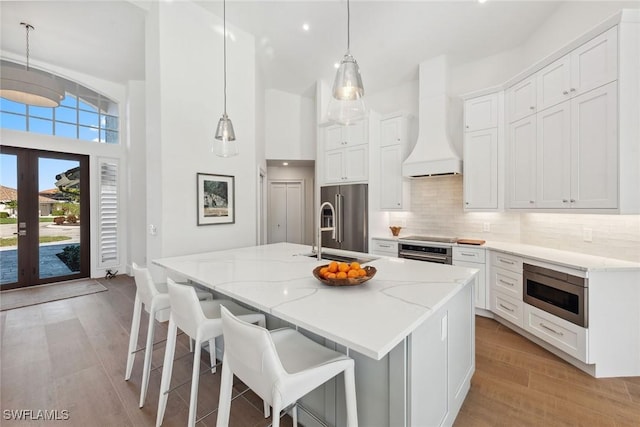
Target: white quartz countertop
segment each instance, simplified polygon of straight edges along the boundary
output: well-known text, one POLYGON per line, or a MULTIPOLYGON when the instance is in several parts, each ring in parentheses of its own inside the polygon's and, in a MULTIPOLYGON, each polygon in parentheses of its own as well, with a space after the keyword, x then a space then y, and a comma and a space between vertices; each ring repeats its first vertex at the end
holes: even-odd
POLYGON ((313 278, 312 271, 316 266, 329 263, 305 256, 311 251, 309 246, 284 243, 157 259, 153 263, 225 295, 296 325, 374 359, 379 360, 411 333, 434 312, 464 287, 472 282, 477 270, 473 269, 402 259, 383 257, 367 263, 377 269, 376 276, 362 285, 347 287, 330 287, 313 278))
MULTIPOLYGON (((494 241, 488 241, 482 245, 468 245, 456 244, 436 243, 436 245, 445 245, 465 247, 483 248, 495 250, 541 261, 564 266, 580 270, 591 271, 607 271, 640 270, 640 262, 629 261, 612 258, 590 255, 577 252, 562 250, 539 246, 517 243, 513 243, 494 241)), ((384 236, 373 236, 374 239, 393 241, 412 241, 404 239, 402 235, 398 237, 384 236)))

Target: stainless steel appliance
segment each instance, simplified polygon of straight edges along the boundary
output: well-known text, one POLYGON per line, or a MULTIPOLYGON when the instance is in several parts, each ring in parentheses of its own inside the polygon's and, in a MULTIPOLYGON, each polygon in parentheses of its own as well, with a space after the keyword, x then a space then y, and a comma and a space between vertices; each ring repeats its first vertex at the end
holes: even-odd
POLYGON ((410 236, 399 239, 399 258, 403 258, 430 262, 444 264, 452 265, 452 243, 456 242, 457 238, 424 236, 410 236))
POLYGON ((322 243, 324 247, 368 253, 368 184, 351 184, 349 185, 341 185, 321 187, 321 198, 320 203, 329 202, 334 206, 336 212, 335 225, 329 207, 324 208, 321 213, 321 227, 336 227, 336 239, 332 239, 328 232, 323 232, 322 243))
POLYGON ((538 266, 524 263, 523 268, 523 283, 524 289, 523 296, 524 302, 582 327, 588 327, 587 305, 588 289, 588 279, 538 266))

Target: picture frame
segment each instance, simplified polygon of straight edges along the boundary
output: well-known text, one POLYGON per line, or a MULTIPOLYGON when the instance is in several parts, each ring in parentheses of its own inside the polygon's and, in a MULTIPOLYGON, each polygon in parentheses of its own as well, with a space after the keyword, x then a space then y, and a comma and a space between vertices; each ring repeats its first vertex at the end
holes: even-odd
POLYGON ((197 226, 207 225, 228 224, 235 223, 235 176, 203 173, 197 173, 197 226))

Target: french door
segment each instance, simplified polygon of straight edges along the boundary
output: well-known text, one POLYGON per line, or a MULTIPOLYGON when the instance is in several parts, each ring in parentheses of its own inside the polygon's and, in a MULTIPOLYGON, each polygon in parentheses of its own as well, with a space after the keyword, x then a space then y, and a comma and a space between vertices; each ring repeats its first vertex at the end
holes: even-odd
POLYGON ((4 146, 0 148, 0 290, 50 283, 89 276, 90 266, 89 221, 90 217, 89 200, 89 167, 88 156, 4 146))

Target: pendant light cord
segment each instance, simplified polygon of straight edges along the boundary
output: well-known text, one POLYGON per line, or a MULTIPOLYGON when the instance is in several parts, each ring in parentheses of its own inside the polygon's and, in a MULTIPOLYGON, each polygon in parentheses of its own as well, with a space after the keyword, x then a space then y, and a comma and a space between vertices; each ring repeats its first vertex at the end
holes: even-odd
POLYGON ((226 61, 226 7, 226 0, 223 0, 223 37, 224 41, 223 45, 224 47, 223 49, 224 57, 223 61, 224 65, 224 116, 227 116, 226 104, 227 92, 227 78, 226 74, 227 70, 226 61))
POLYGON ((347 0, 347 15, 348 19, 347 26, 347 52, 350 52, 350 5, 349 0, 347 0))
POLYGON ((28 72, 30 69, 30 64, 29 60, 30 54, 30 45, 29 34, 30 30, 34 30, 35 28, 31 25, 27 23, 23 22, 19 24, 25 26, 26 32, 26 68, 28 72))

